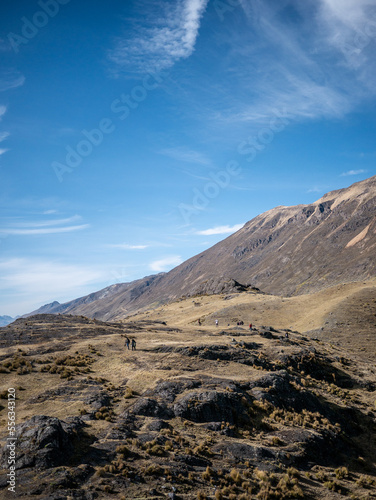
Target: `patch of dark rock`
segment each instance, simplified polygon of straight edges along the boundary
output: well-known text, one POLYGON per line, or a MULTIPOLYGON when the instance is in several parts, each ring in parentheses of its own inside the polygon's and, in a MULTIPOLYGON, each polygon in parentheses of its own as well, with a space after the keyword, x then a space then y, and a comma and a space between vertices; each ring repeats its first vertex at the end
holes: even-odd
POLYGON ((193 297, 201 295, 235 294, 245 292, 261 293, 259 289, 249 284, 242 284, 234 279, 222 276, 218 276, 209 279, 202 282, 193 289, 191 293, 187 294, 187 297, 193 297))
POLYGON ((81 399, 82 395, 79 393, 87 389, 88 387, 100 385, 100 382, 94 380, 86 379, 82 379, 78 380, 74 380, 69 382, 69 384, 65 384, 61 385, 56 388, 48 390, 30 399, 28 402, 32 404, 39 403, 53 399, 57 397, 66 396, 65 402, 66 401, 81 399), (77 396, 73 398, 72 396, 77 396))
POLYGON ((212 464, 211 463, 211 462, 205 458, 199 457, 192 455, 180 454, 182 455, 175 455, 175 460, 179 462, 182 462, 187 465, 191 468, 196 467, 206 467, 212 464))
POLYGON ((167 439, 163 436, 157 434, 153 432, 148 432, 150 433, 142 433, 138 434, 137 438, 140 443, 145 444, 153 441, 157 441, 155 442, 160 445, 164 445, 167 439))
POLYGON ((114 426, 110 430, 106 435, 106 439, 115 440, 124 440, 126 439, 134 436, 134 434, 130 429, 122 427, 118 427, 114 426))
POLYGON ((354 409, 341 407, 313 394, 307 390, 297 390, 289 382, 294 378, 284 370, 280 371, 266 375, 256 381, 249 384, 250 389, 250 394, 258 400, 264 400, 279 408, 297 412, 307 410, 313 413, 319 413, 322 417, 327 418, 332 425, 339 423, 343 432, 349 435, 356 435, 360 433, 362 428, 369 425, 366 421, 367 417, 360 412, 354 409))
POLYGON ((159 346, 152 348, 148 349, 149 352, 169 353, 175 351, 175 348, 171 346, 167 346, 161 345, 163 346, 159 346))
POLYGON ((276 432, 273 434, 283 440, 287 445, 285 451, 289 452, 292 463, 301 468, 310 467, 313 463, 322 465, 333 466, 342 464, 344 456, 347 460, 353 457, 357 457, 360 450, 355 450, 353 443, 346 443, 340 436, 328 431, 321 433, 311 430, 300 429, 296 428, 276 432))
POLYGON ((249 460, 257 462, 276 458, 276 453, 272 450, 268 448, 260 446, 253 446, 245 443, 233 441, 219 443, 212 447, 212 451, 216 453, 222 453, 226 456, 230 455, 238 460, 249 460))
POLYGON ((93 389, 93 391, 87 396, 83 399, 84 404, 91 406, 92 410, 96 411, 105 406, 109 406, 111 402, 111 397, 108 392, 102 389, 93 389))
POLYGON ((64 422, 55 417, 41 416, 35 416, 25 422, 16 426, 17 450, 16 469, 28 467, 48 468, 68 463, 74 452, 74 447, 72 443, 76 433, 82 428, 82 421, 78 419, 69 423, 64 422))
POLYGON ((250 420, 242 401, 242 395, 230 392, 221 392, 213 390, 201 390, 203 391, 191 392, 184 395, 175 403, 173 408, 175 416, 184 418, 198 423, 224 421, 234 424, 245 424, 250 420))
POLYGON ((169 380, 158 383, 154 389, 145 392, 144 396, 152 395, 157 397, 168 403, 171 403, 175 400, 176 396, 184 391, 196 388, 200 386, 201 382, 197 380, 187 379, 181 379, 177 380, 169 380))
POLYGON ((133 406, 131 410, 134 414, 139 415, 151 417, 167 418, 171 418, 172 414, 165 404, 159 402, 154 399, 150 398, 139 398, 133 406))
POLYGON ((59 490, 40 499, 41 500, 65 500, 70 497, 72 500, 93 500, 99 497, 96 492, 91 492, 80 490, 59 490))
POLYGON ((94 468, 86 464, 84 464, 79 467, 73 468, 61 468, 63 467, 56 468, 49 472, 44 479, 47 480, 48 488, 51 492, 62 489, 76 489, 80 487, 83 483, 87 481, 90 476, 94 473, 94 468))
POLYGON ((150 431, 159 432, 163 429, 168 428, 170 427, 168 423, 161 419, 153 419, 152 421, 147 424, 147 429, 150 431))
POLYGON ((280 361, 287 366, 291 366, 298 371, 304 371, 305 373, 318 380, 324 380, 330 383, 334 383, 338 386, 344 388, 350 388, 354 387, 354 380, 345 372, 337 368, 327 359, 323 356, 318 354, 314 348, 306 349, 294 354, 284 354, 280 356, 280 361))
POLYGON ((211 360, 216 361, 216 360, 238 362, 243 364, 252 365, 258 362, 256 357, 249 352, 250 350, 254 350, 258 348, 259 344, 252 342, 234 342, 230 346, 226 345, 209 345, 185 347, 177 349, 177 352, 190 357, 195 356, 201 359, 211 360))
POLYGON ((303 390, 299 391, 293 387, 290 383, 292 379, 286 370, 280 370, 280 371, 268 374, 255 381, 250 383, 251 394, 258 400, 266 400, 274 406, 280 408, 300 412, 304 409, 314 412, 318 412, 322 413, 324 409, 323 405, 318 398, 308 391, 303 390))

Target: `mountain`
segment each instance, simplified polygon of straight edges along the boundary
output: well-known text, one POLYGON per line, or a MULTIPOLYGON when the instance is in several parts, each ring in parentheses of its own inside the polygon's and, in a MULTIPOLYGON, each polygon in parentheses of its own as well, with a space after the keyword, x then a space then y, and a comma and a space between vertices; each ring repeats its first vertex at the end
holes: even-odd
POLYGON ((114 320, 140 309, 152 307, 177 298, 203 293, 208 294, 229 289, 228 281, 236 282, 246 288, 252 286, 270 294, 290 296, 317 291, 337 284, 368 279, 376 275, 376 176, 342 189, 330 192, 312 204, 288 207, 280 206, 267 211, 248 222, 239 231, 205 251, 183 263, 167 273, 149 277, 129 283, 114 285, 94 294, 60 305, 49 311, 85 315, 104 320, 114 320))
POLYGON ((224 274, 242 283, 250 283, 268 293, 288 296, 315 291, 339 283, 362 280, 376 275, 376 176, 343 189, 330 192, 312 204, 289 207, 280 206, 261 214, 246 224, 239 231, 200 254, 188 260, 165 275, 163 281, 158 286, 171 298, 190 293, 193 284, 224 274))
POLYGON ((9 316, 5 315, 4 316, 0 316, 0 327, 5 326, 6 326, 11 323, 16 319, 9 316))
POLYGON ((23 316, 28 317, 37 314, 65 314, 84 315, 95 318, 105 319, 113 319, 115 315, 126 315, 133 306, 133 302, 143 295, 152 284, 159 282, 164 273, 147 277, 127 283, 115 284, 83 297, 61 304, 55 301, 23 316))

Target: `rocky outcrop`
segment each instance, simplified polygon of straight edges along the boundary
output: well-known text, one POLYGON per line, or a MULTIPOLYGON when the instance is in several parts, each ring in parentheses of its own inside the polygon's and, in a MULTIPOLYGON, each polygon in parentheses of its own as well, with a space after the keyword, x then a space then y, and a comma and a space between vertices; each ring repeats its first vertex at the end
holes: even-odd
POLYGON ((219 421, 227 422, 231 424, 238 424, 250 420, 242 402, 242 396, 236 393, 215 391, 216 390, 202 390, 200 391, 190 392, 184 395, 176 401, 173 408, 175 416, 184 418, 196 422, 208 422, 219 421))
POLYGON ((35 416, 16 427, 16 468, 21 469, 26 467, 49 468, 68 463, 69 460, 74 450, 72 439, 83 426, 83 422, 78 418, 74 419, 70 424, 62 421, 56 417, 43 416, 35 416))

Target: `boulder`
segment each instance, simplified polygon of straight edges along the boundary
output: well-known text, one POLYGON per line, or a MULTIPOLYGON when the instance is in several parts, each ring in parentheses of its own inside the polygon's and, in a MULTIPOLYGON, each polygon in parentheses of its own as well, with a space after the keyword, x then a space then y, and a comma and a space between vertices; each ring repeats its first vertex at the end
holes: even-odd
POLYGON ((241 402, 241 395, 237 393, 227 392, 222 392, 214 390, 201 390, 203 391, 191 392, 184 395, 175 403, 173 408, 175 416, 184 418, 199 423, 224 421, 232 424, 236 424, 243 421, 247 421, 249 418, 245 408, 241 402))
POLYGON ((76 432, 84 423, 78 418, 68 424, 56 418, 42 415, 43 416, 35 416, 23 423, 16 426, 16 436, 17 440, 16 449, 16 469, 28 467, 49 468, 68 463, 70 457, 74 448, 72 442, 73 436, 76 432))

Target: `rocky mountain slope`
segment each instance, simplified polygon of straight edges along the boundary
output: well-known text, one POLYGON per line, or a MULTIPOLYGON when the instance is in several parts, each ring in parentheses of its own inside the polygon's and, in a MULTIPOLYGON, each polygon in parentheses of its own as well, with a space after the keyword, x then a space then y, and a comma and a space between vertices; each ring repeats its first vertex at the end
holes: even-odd
POLYGON ((327 288, 335 284, 367 279, 376 276, 376 175, 349 187, 328 193, 312 204, 289 207, 277 207, 254 218, 236 233, 163 275, 151 277, 128 284, 118 285, 66 304, 49 312, 69 312, 73 314, 82 314, 106 320, 116 319, 136 310, 197 293, 215 293, 216 289, 226 288, 229 280, 234 280, 246 287, 252 285, 267 293, 288 296, 301 294, 327 288))

